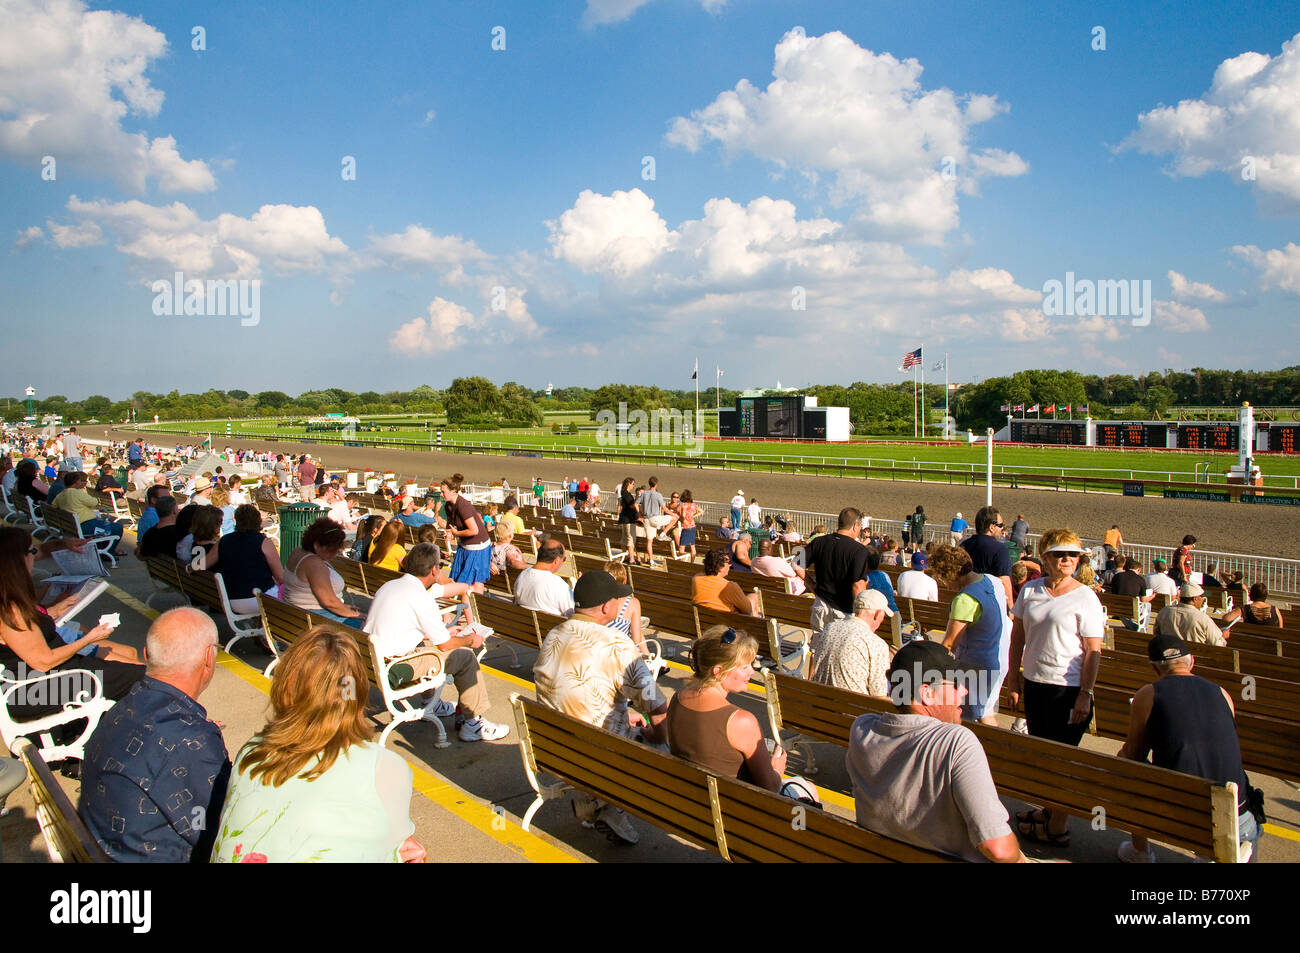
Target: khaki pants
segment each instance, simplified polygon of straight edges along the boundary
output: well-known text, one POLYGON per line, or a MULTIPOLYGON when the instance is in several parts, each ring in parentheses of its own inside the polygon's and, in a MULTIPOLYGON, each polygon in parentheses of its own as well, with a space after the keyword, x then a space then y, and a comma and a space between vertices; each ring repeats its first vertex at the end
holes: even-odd
POLYGON ((473 650, 467 647, 454 648, 447 653, 426 642, 423 648, 400 661, 411 666, 416 680, 438 667, 439 661, 442 669, 453 682, 457 690, 461 709, 468 711, 474 718, 482 715, 489 709, 489 700, 480 666, 473 650))
POLYGON ((813 633, 819 633, 834 620, 844 618, 845 614, 818 596, 814 598, 810 613, 810 628, 813 633))

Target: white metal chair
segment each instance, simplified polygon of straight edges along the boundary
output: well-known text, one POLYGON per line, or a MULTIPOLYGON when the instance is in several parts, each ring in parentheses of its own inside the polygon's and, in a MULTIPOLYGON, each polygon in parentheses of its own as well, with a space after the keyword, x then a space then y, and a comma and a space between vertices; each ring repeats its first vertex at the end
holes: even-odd
MULTIPOLYGON (((218 571, 214 573, 217 588, 224 613, 227 621, 234 634, 224 647, 225 652, 230 652, 233 646, 243 638, 252 637, 262 638, 266 642, 266 636, 260 611, 245 614, 236 612, 231 605, 222 574, 218 571)), ((255 588, 253 592, 255 599, 262 591, 255 588)))
POLYGON ((24 510, 11 496, 7 490, 0 486, 0 502, 4 506, 3 520, 6 524, 15 525, 30 523, 30 518, 24 510))
POLYGON ((85 743, 95 730, 103 714, 113 707, 114 702, 103 697, 102 683, 97 673, 84 670, 73 670, 23 677, 23 672, 12 672, 0 666, 0 735, 7 749, 16 753, 19 740, 29 736, 38 736, 37 752, 47 763, 68 758, 83 759, 85 743), (10 700, 24 700, 61 705, 58 711, 37 718, 18 721, 9 710, 10 700), (83 720, 87 723, 73 740, 56 743, 52 732, 55 728, 83 720))
MULTIPOLYGON (((413 682, 395 688, 390 684, 389 671, 393 666, 402 662, 404 658, 383 659, 374 641, 363 635, 368 643, 376 677, 386 708, 392 717, 380 736, 381 747, 385 745, 392 732, 400 725, 424 720, 425 711, 438 705, 447 682, 446 674, 439 663, 434 670, 413 682), (426 705, 413 704, 410 699, 431 691, 433 693, 426 705)), ((429 719, 438 732, 437 748, 445 748, 450 745, 445 728, 440 718, 429 719)))

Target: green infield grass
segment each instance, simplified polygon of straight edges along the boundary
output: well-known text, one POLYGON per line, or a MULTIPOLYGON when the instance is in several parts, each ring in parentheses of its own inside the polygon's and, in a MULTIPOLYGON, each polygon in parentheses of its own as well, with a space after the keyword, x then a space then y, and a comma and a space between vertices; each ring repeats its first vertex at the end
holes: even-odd
MULTIPOLYGON (((698 452, 711 459, 747 463, 766 462, 801 472, 817 472, 819 466, 852 465, 903 470, 921 468, 984 473, 986 452, 983 444, 957 445, 893 442, 889 438, 857 438, 849 444, 826 444, 702 439, 698 452)), ((994 463, 996 471, 1118 479, 1187 481, 1221 483, 1237 454, 1088 448, 994 446, 994 463)), ((681 440, 640 438, 642 442, 603 443, 592 429, 576 435, 558 435, 541 428, 529 430, 443 431, 442 449, 461 448, 493 452, 554 450, 569 454, 586 450, 602 454, 690 454, 681 440)), ((331 444, 341 439, 337 432, 306 432, 301 424, 281 425, 268 420, 231 422, 229 438, 224 421, 158 424, 157 430, 210 435, 219 446, 240 436, 265 436, 286 439, 318 439, 331 444)), ((431 446, 437 432, 410 418, 389 417, 364 420, 354 439, 361 445, 391 441, 400 445, 431 446), (377 432, 363 429, 370 422, 380 427, 377 432)), ((1267 455, 1258 461, 1270 486, 1300 485, 1300 456, 1267 455)), ((583 421, 582 414, 573 414, 572 420, 583 421)))

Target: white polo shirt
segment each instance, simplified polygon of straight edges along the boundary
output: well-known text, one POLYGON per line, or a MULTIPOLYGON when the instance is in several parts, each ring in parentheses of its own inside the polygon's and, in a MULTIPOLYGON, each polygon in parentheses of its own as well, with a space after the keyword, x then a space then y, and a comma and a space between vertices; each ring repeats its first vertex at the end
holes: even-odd
POLYGON ((519 575, 513 586, 515 603, 522 607, 568 618, 573 614, 575 608, 572 590, 564 580, 553 572, 530 567, 519 575))
POLYGON ((363 628, 379 648, 379 654, 386 659, 402 656, 412 652, 425 640, 435 646, 440 645, 450 637, 436 602, 443 592, 443 586, 436 584, 426 590, 419 578, 407 573, 398 578, 385 583, 376 593, 363 628))

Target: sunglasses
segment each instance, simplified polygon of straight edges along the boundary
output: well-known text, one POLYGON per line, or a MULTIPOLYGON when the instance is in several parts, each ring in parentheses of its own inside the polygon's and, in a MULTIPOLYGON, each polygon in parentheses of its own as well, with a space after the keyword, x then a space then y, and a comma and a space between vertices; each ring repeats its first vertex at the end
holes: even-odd
POLYGON ((27 549, 27 555, 38 555, 39 551, 38 547, 33 546, 27 549))

